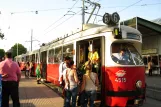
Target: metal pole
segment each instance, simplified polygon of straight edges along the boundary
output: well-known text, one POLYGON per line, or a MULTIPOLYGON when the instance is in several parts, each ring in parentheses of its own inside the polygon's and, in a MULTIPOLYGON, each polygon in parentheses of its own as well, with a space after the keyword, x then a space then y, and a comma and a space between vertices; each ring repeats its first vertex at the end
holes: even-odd
POLYGON ((31 29, 31 52, 32 50, 32 44, 33 40, 32 39, 33 33, 33 29, 31 29))
POLYGON ((137 16, 136 19, 136 29, 138 29, 137 20, 137 16))
POLYGON ((18 42, 17 44, 17 57, 18 55, 18 42))
POLYGON ((85 4, 85 0, 82 0, 83 5, 82 10, 82 29, 83 31, 83 26, 85 22, 85 10, 84 12, 85 4))
POLYGON ((95 10, 97 5, 95 5, 94 8, 91 13, 86 23, 88 24, 89 21, 95 10))

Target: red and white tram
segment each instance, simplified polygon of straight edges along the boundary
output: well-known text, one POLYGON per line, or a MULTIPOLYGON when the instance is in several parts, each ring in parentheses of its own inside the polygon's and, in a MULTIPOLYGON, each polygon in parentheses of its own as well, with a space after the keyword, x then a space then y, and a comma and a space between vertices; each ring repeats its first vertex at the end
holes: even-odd
POLYGON ((59 38, 43 46, 38 50, 34 53, 35 57, 35 62, 40 63, 41 61, 42 67, 42 76, 46 81, 51 82, 59 87, 59 80, 58 82, 59 74, 59 65, 62 60, 64 56, 70 56, 74 61, 77 68, 82 60, 82 54, 83 56, 83 62, 86 62, 88 59, 88 51, 89 53, 88 47, 95 48, 99 55, 99 60, 100 66, 98 71, 99 79, 101 87, 101 92, 100 90, 101 95, 100 100, 104 106, 111 106, 115 107, 118 106, 139 105, 143 104, 145 97, 145 91, 146 87, 145 82, 145 67, 142 60, 141 53, 142 41, 142 37, 141 33, 137 30, 131 27, 121 25, 120 27, 116 26, 100 25, 92 24, 88 24, 83 28, 85 30, 74 33, 63 38, 59 38), (123 61, 119 61, 119 50, 124 49, 126 53, 128 59, 128 63, 124 63, 123 61))

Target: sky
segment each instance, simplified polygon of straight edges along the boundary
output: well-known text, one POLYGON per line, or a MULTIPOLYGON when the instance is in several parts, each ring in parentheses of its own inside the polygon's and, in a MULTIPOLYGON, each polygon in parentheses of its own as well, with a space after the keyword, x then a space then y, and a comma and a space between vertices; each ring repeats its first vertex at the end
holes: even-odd
MULTIPOLYGON (((51 41, 66 34, 70 34, 70 33, 75 31, 79 28, 81 28, 82 20, 81 10, 82 4, 82 0, 0 0, 0 26, 1 32, 5 34, 5 39, 1 40, 0 41, 0 49, 4 49, 6 51, 10 49, 14 44, 19 43, 25 46, 28 50, 28 51, 31 50, 31 34, 33 38, 33 44, 32 49, 34 50, 39 48, 42 43, 46 43, 51 41), (30 33, 32 29, 33 33, 30 33)), ((117 11, 120 16, 120 21, 122 21, 130 19, 137 16, 145 19, 150 20, 156 19, 161 17, 160 11, 161 9, 161 0, 90 0, 90 1, 99 3, 101 6, 100 10, 99 10, 98 14, 102 16, 105 14, 103 13, 109 13, 111 14, 117 11)), ((85 6, 89 8, 85 11, 87 12, 91 12, 93 7, 93 6, 85 2, 85 6)), ((103 24, 101 20, 102 20, 102 17, 97 16, 95 22, 93 23, 99 24, 103 24)), ((86 22, 90 14, 85 14, 85 20, 86 22)), ((92 24, 95 17, 94 15, 90 21, 92 24)), ((98 7, 95 12, 96 14, 98 9, 98 7)))

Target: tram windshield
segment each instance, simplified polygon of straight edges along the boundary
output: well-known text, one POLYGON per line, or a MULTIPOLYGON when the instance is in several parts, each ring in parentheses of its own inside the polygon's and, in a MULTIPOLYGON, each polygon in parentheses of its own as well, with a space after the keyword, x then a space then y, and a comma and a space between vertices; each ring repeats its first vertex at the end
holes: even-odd
POLYGON ((126 43, 113 43, 112 46, 112 54, 111 56, 113 61, 119 64, 124 65, 142 65, 144 64, 141 56, 132 44, 126 43))

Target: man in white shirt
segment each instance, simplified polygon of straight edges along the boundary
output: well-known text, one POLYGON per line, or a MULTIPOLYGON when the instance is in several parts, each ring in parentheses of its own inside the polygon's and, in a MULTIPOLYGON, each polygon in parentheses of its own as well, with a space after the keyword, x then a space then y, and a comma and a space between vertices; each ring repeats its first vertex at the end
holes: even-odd
POLYGON ((63 84, 63 79, 64 81, 63 76, 63 72, 67 67, 66 66, 66 62, 70 60, 70 57, 66 56, 64 59, 64 61, 60 63, 59 68, 59 81, 62 86, 63 84))
POLYGON ((64 57, 64 61, 60 63, 59 68, 59 81, 61 86, 62 86, 64 98, 64 107, 65 107, 65 97, 66 91, 64 90, 65 84, 65 80, 64 76, 66 73, 66 68, 67 70, 66 63, 66 62, 70 61, 70 57, 69 56, 65 56, 67 57, 64 57))

